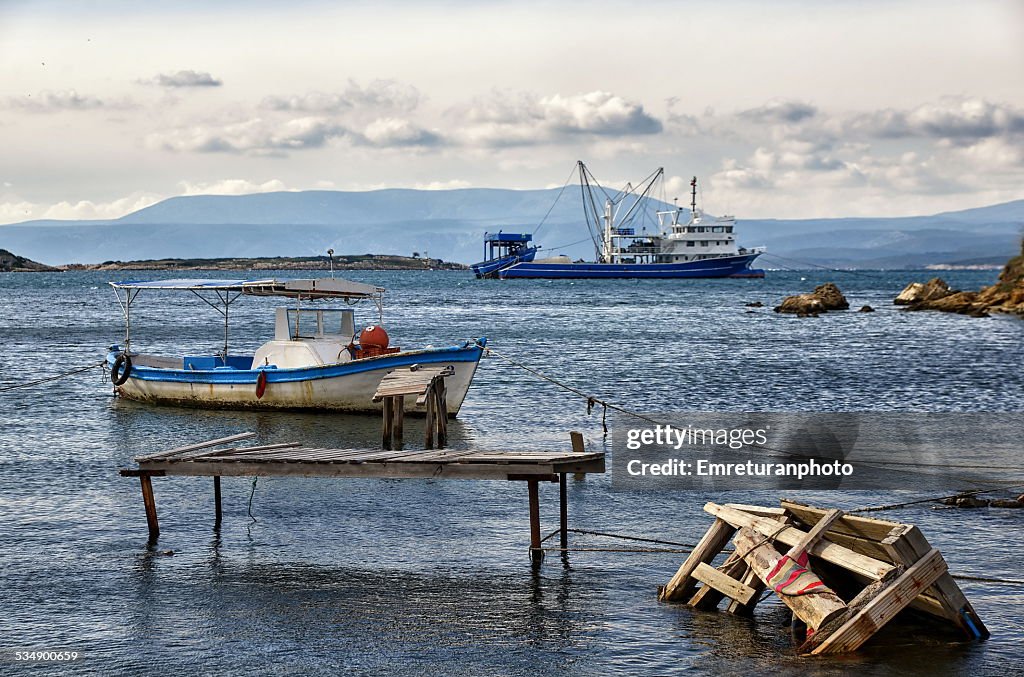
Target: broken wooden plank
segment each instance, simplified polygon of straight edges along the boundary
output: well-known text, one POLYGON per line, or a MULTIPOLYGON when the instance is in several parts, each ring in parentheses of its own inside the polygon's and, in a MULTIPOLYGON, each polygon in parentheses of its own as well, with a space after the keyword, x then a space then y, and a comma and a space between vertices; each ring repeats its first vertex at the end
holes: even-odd
POLYGON ((937 549, 932 549, 929 553, 908 569, 891 584, 887 586, 841 627, 830 635, 813 650, 814 655, 843 653, 856 650, 898 613, 909 605, 911 601, 947 571, 946 563, 937 549))
POLYGON ((247 432, 226 437, 188 445, 166 451, 134 458, 136 461, 169 457, 188 452, 234 442, 251 438, 256 436, 256 432, 247 432))
POLYGON ((659 599, 663 601, 681 601, 689 598, 696 586, 696 582, 691 575, 696 568, 698 564, 711 562, 721 551, 736 530, 732 525, 721 519, 716 519, 669 582, 659 592, 659 599))
POLYGON ((701 561, 695 569, 692 575, 694 578, 724 595, 742 604, 749 604, 756 594, 755 590, 723 572, 701 561))

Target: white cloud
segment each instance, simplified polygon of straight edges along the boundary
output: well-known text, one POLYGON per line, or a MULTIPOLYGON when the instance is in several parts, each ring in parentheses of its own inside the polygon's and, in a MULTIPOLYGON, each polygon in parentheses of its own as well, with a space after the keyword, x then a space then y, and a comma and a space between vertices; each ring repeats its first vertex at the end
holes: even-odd
POLYGON ((393 80, 375 80, 365 87, 360 85, 353 80, 349 80, 347 87, 339 92, 311 91, 301 95, 279 96, 269 96, 263 99, 260 106, 269 110, 332 113, 344 112, 364 108, 379 110, 412 111, 420 104, 420 92, 413 86, 399 83, 393 80))
POLYGON ((345 136, 349 130, 330 119, 318 117, 304 117, 283 121, 269 120, 258 118, 229 124, 198 125, 167 130, 149 135, 146 140, 149 147, 179 152, 221 153, 242 153, 261 155, 283 156, 286 151, 324 147, 333 139, 345 136))
POLYGON ((445 181, 436 181, 424 183, 415 183, 412 187, 418 190, 447 190, 462 189, 472 187, 472 184, 468 181, 457 179, 453 179, 445 181))
POLYGON ((273 179, 260 183, 255 182, 244 179, 224 179, 219 181, 209 182, 198 182, 180 181, 179 185, 184 196, 199 195, 239 195, 259 193, 289 191, 284 182, 278 179, 273 179))
POLYGON ((818 113, 818 109, 811 104, 805 102, 782 100, 772 100, 762 106, 741 111, 737 115, 741 118, 761 123, 796 123, 813 117, 818 113))
POLYGON ((453 109, 451 113, 461 127, 460 136, 465 144, 496 147, 563 142, 573 137, 584 135, 610 137, 655 134, 663 131, 662 123, 647 112, 641 104, 608 92, 596 91, 567 97, 557 94, 545 97, 524 93, 494 92, 488 99, 478 99, 468 106, 453 109))
POLYGON ((382 118, 374 121, 367 126, 363 132, 363 141, 373 146, 384 147, 436 146, 442 143, 443 139, 438 133, 424 129, 405 119, 391 118, 382 118))
POLYGON ((944 139, 956 142, 970 142, 977 139, 1024 134, 1024 109, 1007 104, 994 103, 981 98, 951 97, 905 110, 885 109, 853 116, 846 125, 847 131, 874 136, 894 138, 917 136, 944 139))
POLYGON ((148 80, 139 81, 143 84, 150 84, 163 87, 174 88, 221 87, 223 82, 209 73, 192 70, 180 70, 173 73, 161 73, 148 80))
POLYGON ((55 204, 35 203, 13 197, 0 203, 0 223, 14 223, 28 220, 45 219, 72 220, 104 220, 115 219, 137 210, 150 206, 161 200, 161 197, 154 194, 137 192, 125 197, 106 202, 97 202, 86 200, 73 202, 69 201, 61 201, 55 204))
POLYGON ((41 91, 36 95, 27 95, 20 97, 8 97, 5 101, 5 107, 14 108, 35 112, 81 111, 103 109, 124 109, 136 107, 129 99, 124 98, 112 100, 104 100, 95 96, 80 94, 74 89, 52 91, 48 90, 41 91))

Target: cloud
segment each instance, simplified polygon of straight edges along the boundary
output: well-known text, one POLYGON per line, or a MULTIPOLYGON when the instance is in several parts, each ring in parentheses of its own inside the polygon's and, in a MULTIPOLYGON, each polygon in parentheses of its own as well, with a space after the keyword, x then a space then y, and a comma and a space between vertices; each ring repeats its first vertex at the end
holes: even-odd
POLYGON ((381 118, 369 124, 365 129, 362 135, 362 142, 377 147, 394 147, 435 146, 443 143, 443 139, 438 133, 430 131, 418 126, 407 120, 394 118, 381 118))
POLYGON ((557 94, 546 97, 523 93, 494 92, 488 99, 478 99, 469 106, 452 110, 451 114, 464 125, 461 132, 462 139, 466 144, 496 147, 562 142, 576 136, 605 136, 610 137, 655 134, 664 130, 661 121, 646 112, 643 105, 608 92, 596 91, 567 97, 557 94))
POLYGON ((34 203, 14 197, 0 203, 0 223, 11 223, 39 219, 78 220, 115 219, 127 214, 152 205, 161 200, 160 196, 149 193, 136 192, 125 197, 106 202, 97 202, 85 200, 75 202, 63 201, 53 204, 34 203))
POLYGON ((215 78, 209 72, 200 72, 193 70, 180 70, 174 73, 161 73, 148 80, 140 81, 141 84, 150 84, 163 87, 175 88, 220 87, 224 83, 219 79, 215 78))
POLYGON ((196 182, 182 181, 178 184, 181 189, 181 195, 187 196, 200 195, 240 195, 271 192, 280 192, 289 190, 283 181, 277 179, 273 179, 260 183, 255 182, 244 179, 225 179, 212 182, 196 182))
POLYGON ((853 116, 846 125, 847 131, 884 138, 924 137, 942 139, 958 143, 968 143, 975 140, 1000 136, 1024 134, 1024 110, 1008 104, 999 104, 976 98, 957 97, 944 99, 936 103, 927 103, 908 110, 885 109, 853 116))
POLYGON ((813 117, 818 114, 818 109, 811 104, 799 101, 773 100, 759 107, 741 111, 736 115, 740 118, 759 123, 796 123, 813 117))
POLYGON ((464 189, 473 186, 469 181, 458 179, 452 179, 445 181, 436 181, 424 183, 415 183, 412 187, 418 190, 447 190, 464 189))
POLYGON ((263 99, 259 107, 270 110, 327 113, 337 113, 367 108, 377 110, 413 111, 419 105, 421 97, 419 91, 411 85, 404 85, 393 80, 375 80, 365 87, 361 86, 353 80, 349 80, 347 87, 339 92, 331 92, 312 91, 302 95, 282 96, 270 96, 263 99))
POLYGON ((149 135, 146 140, 148 147, 179 152, 222 153, 241 153, 270 156, 283 156, 289 151, 324 147, 333 139, 343 137, 349 133, 346 128, 329 119, 320 117, 304 117, 283 121, 273 121, 257 118, 242 122, 214 125, 198 125, 167 130, 149 135))
POLYGON ((35 112, 81 111, 103 109, 123 109, 135 107, 129 99, 105 100, 89 95, 81 95, 75 89, 52 91, 46 90, 39 92, 36 96, 28 95, 21 97, 8 97, 5 101, 5 107, 14 108, 35 112))

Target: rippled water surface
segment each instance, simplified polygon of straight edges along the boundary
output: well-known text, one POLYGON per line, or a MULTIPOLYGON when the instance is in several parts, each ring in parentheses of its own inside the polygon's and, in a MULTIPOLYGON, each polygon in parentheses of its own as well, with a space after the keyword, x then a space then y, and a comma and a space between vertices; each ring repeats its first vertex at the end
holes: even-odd
MULTIPOLYGON (((162 533, 156 547, 148 546, 138 481, 117 476, 139 454, 252 429, 268 442, 295 440, 338 447, 378 445, 378 418, 304 414, 200 411, 145 406, 115 399, 98 369, 42 386, 0 393, 0 649, 79 649, 86 658, 69 667, 83 672, 405 674, 665 674, 685 668, 716 674, 960 673, 1011 674, 1024 662, 1023 588, 965 581, 963 587, 994 635, 984 644, 962 644, 927 626, 914 635, 890 626, 853 658, 818 660, 796 659, 776 600, 763 602, 753 621, 657 603, 655 587, 668 581, 685 555, 608 552, 574 552, 567 563, 552 554, 537 572, 529 567, 526 492, 523 484, 499 482, 259 479, 248 516, 251 479, 224 479, 224 525, 214 532, 210 478, 155 478, 162 533)), ((487 335, 493 347, 597 396, 640 410, 1024 411, 1024 322, 896 311, 890 301, 909 280, 930 277, 928 273, 771 272, 766 280, 680 281, 476 281, 467 273, 362 272, 351 277, 388 287, 385 322, 396 345, 414 346, 487 335), (828 280, 837 281, 855 308, 870 303, 877 313, 846 312, 805 319, 776 316, 769 307, 785 296, 828 280)), ((105 273, 0 275, 0 386, 19 383, 101 360, 107 346, 123 339, 123 324, 105 273)), ((502 449, 563 449, 573 428, 584 432, 592 449, 604 449, 599 413, 587 416, 585 402, 493 357, 483 361, 458 421, 450 424, 451 446, 502 449)), ((693 543, 710 523, 701 507, 706 500, 772 504, 778 494, 635 494, 611 492, 609 476, 590 476, 569 486, 571 527, 693 543)), ((883 514, 918 524, 958 574, 1024 579, 1017 543, 1024 515, 1013 510, 935 511, 926 504, 883 514)), ((219 317, 189 295, 143 292, 133 319, 136 349, 172 355, 217 350, 219 317)), ((273 333, 272 300, 243 299, 232 318, 235 349, 252 350, 273 333)), ((788 493, 805 502, 851 507, 909 500, 913 493, 788 493)), ((557 525, 557 488, 541 486, 542 521, 546 531, 557 525)), ((953 285, 975 289, 995 279, 992 272, 947 273, 953 285)), ((575 547, 630 547, 624 542, 574 535, 575 547)))

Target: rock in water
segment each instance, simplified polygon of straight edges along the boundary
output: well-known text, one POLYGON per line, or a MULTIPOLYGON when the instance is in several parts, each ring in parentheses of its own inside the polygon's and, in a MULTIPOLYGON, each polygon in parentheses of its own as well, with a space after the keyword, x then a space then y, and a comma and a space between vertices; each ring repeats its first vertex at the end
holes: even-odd
POLYGON ((780 305, 775 307, 774 311, 780 313, 792 313, 802 316, 812 316, 830 310, 844 310, 849 308, 849 304, 837 286, 832 283, 826 283, 815 288, 814 292, 808 294, 794 295, 785 298, 780 305))
POLYGON ((953 290, 940 278, 936 277, 923 284, 914 282, 910 283, 894 300, 894 305, 912 305, 923 302, 937 300, 958 292, 953 290))
POLYGON ((858 312, 864 313, 875 312, 874 308, 869 305, 863 305, 859 310, 858 312))
POLYGON ((748 307, 763 307, 763 303, 759 301, 754 301, 756 302, 749 302, 745 304, 748 307))
POLYGON ((977 292, 952 290, 941 280, 936 278, 924 284, 910 283, 893 302, 898 305, 908 305, 907 310, 935 310, 969 315, 977 317, 987 317, 989 312, 1009 313, 1024 317, 1024 242, 1023 240, 1021 254, 1010 259, 1002 271, 996 284, 984 288, 977 292))

